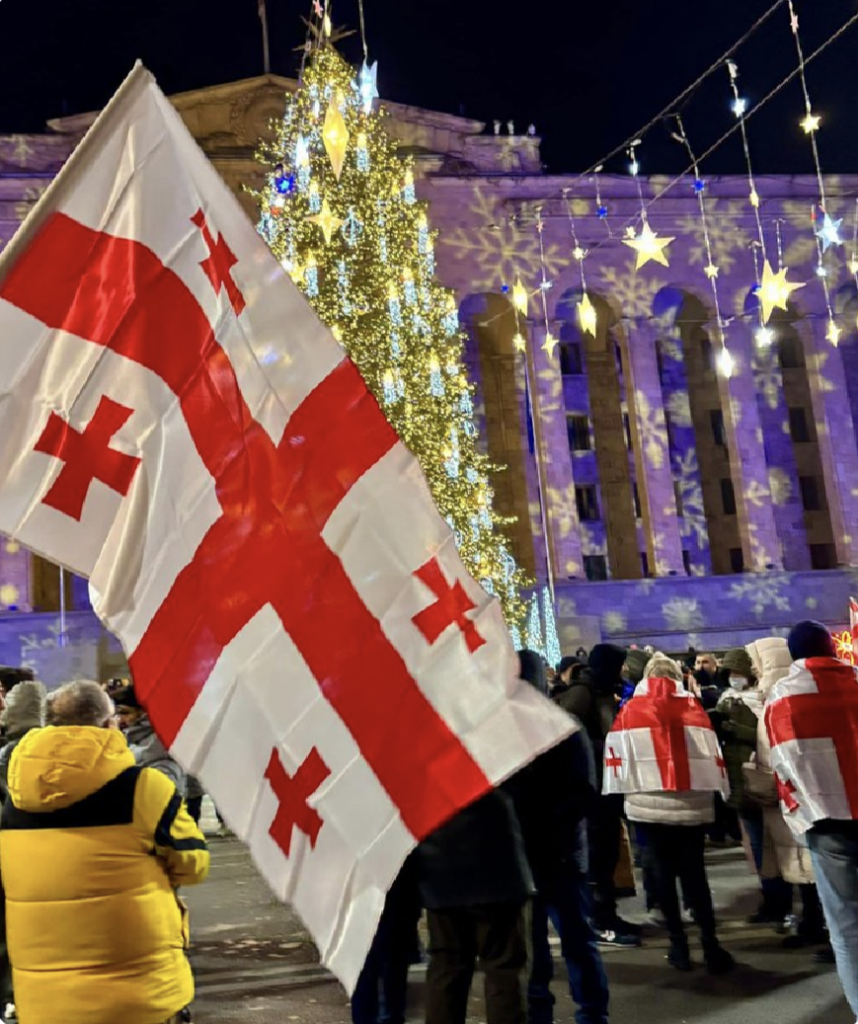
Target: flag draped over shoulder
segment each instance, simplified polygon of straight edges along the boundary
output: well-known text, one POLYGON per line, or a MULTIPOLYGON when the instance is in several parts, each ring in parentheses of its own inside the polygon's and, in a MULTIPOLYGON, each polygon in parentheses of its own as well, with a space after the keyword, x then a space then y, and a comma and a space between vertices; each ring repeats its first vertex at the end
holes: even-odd
POLYGON ((629 794, 658 792, 715 791, 727 797, 730 791, 724 759, 709 717, 697 699, 685 691, 681 683, 670 679, 655 678, 644 680, 636 687, 634 697, 624 705, 605 741, 603 788, 605 793, 629 794))
POLYGON ((517 663, 497 604, 467 575, 414 457, 401 444, 352 363, 282 270, 145 69, 137 66, 0 259, 0 531, 90 579, 95 609, 125 646, 137 690, 162 740, 185 767, 200 777, 278 895, 300 911, 324 957, 348 987, 356 981, 388 888, 414 842, 575 728, 569 719, 517 677, 517 663))
POLYGON ((793 832, 800 835, 822 819, 847 820, 858 819, 858 675, 855 668, 834 658, 810 658, 793 664, 788 675, 769 691, 764 714, 765 725, 771 746, 772 764, 783 814, 793 832))

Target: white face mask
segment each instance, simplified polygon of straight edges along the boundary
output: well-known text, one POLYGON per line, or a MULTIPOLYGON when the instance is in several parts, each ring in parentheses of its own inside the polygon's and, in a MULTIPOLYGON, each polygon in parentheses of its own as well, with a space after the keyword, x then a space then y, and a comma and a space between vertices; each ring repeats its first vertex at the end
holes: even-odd
POLYGON ((751 682, 747 678, 738 676, 729 676, 729 684, 731 688, 738 691, 742 691, 750 688, 751 682))

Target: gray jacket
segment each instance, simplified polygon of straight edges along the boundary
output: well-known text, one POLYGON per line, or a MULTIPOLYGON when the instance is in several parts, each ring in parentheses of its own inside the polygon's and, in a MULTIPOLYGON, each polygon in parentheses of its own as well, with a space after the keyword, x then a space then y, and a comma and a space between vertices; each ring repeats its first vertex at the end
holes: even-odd
POLYGON ((709 824, 715 821, 715 805, 714 792, 688 791, 679 792, 659 792, 628 794, 625 798, 626 814, 629 820, 647 823, 679 825, 698 825, 709 824))
POLYGON ((167 751, 155 733, 148 716, 144 714, 140 719, 125 732, 128 744, 138 766, 156 769, 173 781, 179 794, 184 798, 186 790, 186 777, 183 770, 167 751))

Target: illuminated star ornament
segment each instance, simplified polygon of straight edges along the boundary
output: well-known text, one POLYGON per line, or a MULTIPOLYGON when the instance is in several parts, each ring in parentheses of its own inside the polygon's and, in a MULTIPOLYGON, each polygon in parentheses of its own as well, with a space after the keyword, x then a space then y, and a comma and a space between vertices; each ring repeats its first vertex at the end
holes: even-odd
POLYGON ((708 279, 712 280, 717 279, 719 274, 720 268, 712 263, 711 262, 703 269, 708 279))
POLYGON ((821 118, 808 110, 807 115, 800 124, 806 135, 814 133, 819 129, 821 118))
POLYGON ((377 61, 370 66, 365 60, 359 74, 359 84, 358 88, 364 113, 368 115, 371 113, 374 99, 378 98, 379 94, 377 87, 377 61))
POLYGON ((670 266, 665 250, 668 245, 675 240, 674 237, 659 238, 645 220, 640 233, 636 238, 624 239, 624 244, 636 251, 637 255, 635 269, 639 270, 650 261, 654 261, 666 267, 670 266))
POLYGON ((512 292, 512 299, 514 308, 525 317, 528 311, 528 293, 519 277, 514 286, 512 292))
POLYGON ((349 133, 339 106, 342 96, 338 93, 332 95, 326 114, 322 132, 325 148, 330 159, 336 177, 339 182, 344 162, 345 155, 349 139, 349 133))
POLYGON ((526 340, 520 332, 517 332, 512 339, 512 344, 516 352, 523 353, 526 349, 526 340))
POLYGON ((834 319, 830 319, 829 322, 826 334, 826 338, 832 345, 837 346, 843 331, 835 323, 834 319))
POLYGON ((777 308, 787 312, 790 296, 793 291, 803 287, 803 283, 797 283, 789 282, 786 278, 789 268, 782 268, 775 275, 768 260, 766 259, 758 295, 761 304, 764 323, 768 323, 774 309, 777 308))
POLYGON ((559 340, 549 331, 546 336, 542 349, 546 352, 548 356, 553 356, 555 350, 559 344, 559 340))
POLYGON ((341 227, 344 221, 332 213, 326 197, 323 201, 321 210, 319 214, 307 218, 308 222, 318 225, 322 230, 326 244, 330 244, 333 233, 341 227))
POLYGON ((582 300, 577 303, 577 309, 580 327, 583 332, 589 334, 595 338, 596 334, 597 320, 597 315, 595 307, 592 304, 587 292, 584 292, 582 300))
POLYGON ((823 211, 823 218, 821 226, 815 231, 815 235, 821 241, 823 252, 827 252, 831 245, 842 245, 843 241, 839 234, 839 229, 843 222, 842 218, 835 221, 827 213, 823 211))

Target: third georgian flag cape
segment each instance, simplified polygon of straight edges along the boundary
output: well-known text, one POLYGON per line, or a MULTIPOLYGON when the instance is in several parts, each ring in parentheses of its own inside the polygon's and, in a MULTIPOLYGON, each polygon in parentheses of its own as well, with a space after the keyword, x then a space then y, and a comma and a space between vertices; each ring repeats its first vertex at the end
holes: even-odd
POLYGON ((726 768, 718 741, 708 715, 696 698, 685 690, 681 682, 663 678, 646 679, 637 686, 633 697, 621 710, 605 742, 603 791, 607 794, 617 793, 628 794, 660 792, 717 791, 727 798, 729 791, 726 768))
POLYGON ((801 835, 822 819, 847 820, 858 819, 858 673, 855 668, 835 658, 812 658, 794 663, 788 675, 772 687, 765 706, 765 724, 771 747, 771 760, 784 817, 793 832, 801 835))
POLYGON ((301 913, 328 965, 352 988, 362 967, 390 884, 415 842, 574 729, 570 719, 523 681, 498 604, 468 575, 416 461, 396 435, 355 367, 280 266, 147 71, 136 68, 0 258, 0 531, 90 580, 96 611, 125 647, 137 691, 160 737, 181 764, 200 779, 275 891, 301 913))

